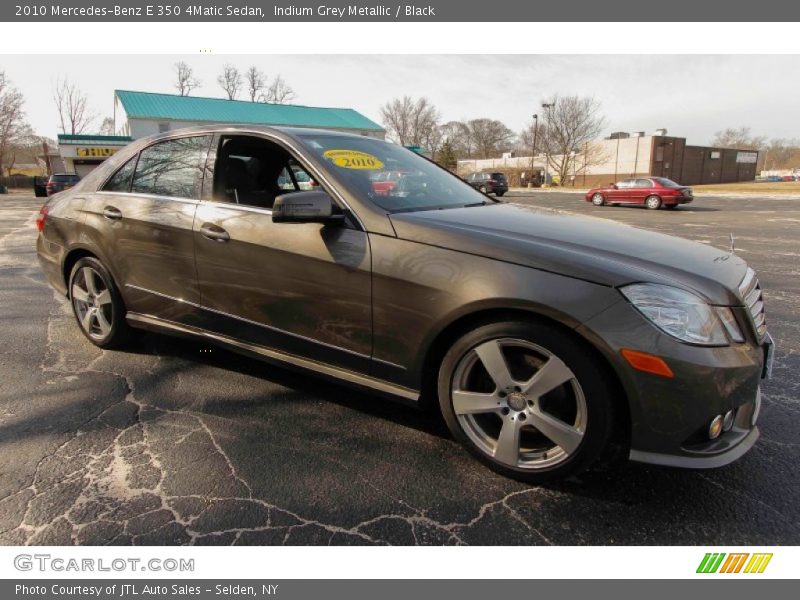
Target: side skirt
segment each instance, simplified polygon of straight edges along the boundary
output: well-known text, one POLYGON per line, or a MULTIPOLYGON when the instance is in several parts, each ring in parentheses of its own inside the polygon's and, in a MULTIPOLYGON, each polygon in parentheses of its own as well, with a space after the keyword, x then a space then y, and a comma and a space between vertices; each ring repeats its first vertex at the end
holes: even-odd
POLYGON ((373 391, 398 399, 415 406, 419 403, 420 395, 418 391, 397 385, 362 374, 283 352, 275 349, 254 345, 217 333, 148 315, 128 311, 126 319, 132 327, 202 339, 228 348, 237 352, 285 367, 291 367, 311 372, 373 391))

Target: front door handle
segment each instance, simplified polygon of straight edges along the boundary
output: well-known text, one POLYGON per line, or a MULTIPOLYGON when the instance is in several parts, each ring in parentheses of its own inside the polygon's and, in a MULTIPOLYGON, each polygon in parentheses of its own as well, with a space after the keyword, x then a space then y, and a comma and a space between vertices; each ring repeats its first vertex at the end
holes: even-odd
POLYGON ((122 214, 120 210, 113 206, 106 206, 103 210, 103 217, 113 220, 117 220, 122 219, 122 214))
POLYGON ((229 242, 230 236, 226 230, 212 223, 204 223, 200 229, 201 234, 208 239, 219 242, 229 242))

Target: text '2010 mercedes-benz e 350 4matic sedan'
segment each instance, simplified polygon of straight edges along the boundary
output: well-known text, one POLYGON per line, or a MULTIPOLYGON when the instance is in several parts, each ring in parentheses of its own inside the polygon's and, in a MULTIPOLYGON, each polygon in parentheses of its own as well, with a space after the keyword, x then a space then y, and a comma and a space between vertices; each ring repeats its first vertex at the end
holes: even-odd
POLYGON ((302 369, 418 404, 438 406, 454 437, 481 460, 501 473, 532 482, 561 477, 588 466, 608 449, 623 447, 633 461, 700 468, 724 465, 744 454, 756 442, 761 380, 769 372, 773 343, 767 332, 760 286, 753 271, 736 255, 688 241, 620 225, 498 203, 418 154, 382 140, 318 130, 246 127, 213 127, 184 130, 136 141, 84 178, 77 186, 50 199, 39 214, 38 258, 52 286, 69 297, 79 328, 92 343, 105 349, 118 346, 137 328, 198 337, 265 360, 302 369), (391 187, 381 186, 381 172, 399 174, 391 187))

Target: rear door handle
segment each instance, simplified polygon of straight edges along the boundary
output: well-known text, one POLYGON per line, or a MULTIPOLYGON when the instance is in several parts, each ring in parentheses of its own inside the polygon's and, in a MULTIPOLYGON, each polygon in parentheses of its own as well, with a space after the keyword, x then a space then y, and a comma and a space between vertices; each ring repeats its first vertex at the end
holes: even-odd
POLYGON ((204 223, 200 229, 201 234, 208 239, 219 242, 229 242, 230 236, 226 230, 212 223, 204 223))
POLYGON ((113 220, 117 220, 122 219, 122 214, 120 210, 115 207, 111 206, 106 206, 103 210, 103 216, 109 219, 113 220))

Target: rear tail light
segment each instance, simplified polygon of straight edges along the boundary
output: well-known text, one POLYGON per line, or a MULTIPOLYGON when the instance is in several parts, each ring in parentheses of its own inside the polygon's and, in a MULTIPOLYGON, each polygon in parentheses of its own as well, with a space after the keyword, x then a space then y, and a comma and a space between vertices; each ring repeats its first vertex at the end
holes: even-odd
POLYGON ((48 210, 47 206, 42 206, 37 217, 36 222, 37 228, 39 232, 43 231, 48 214, 48 210))

